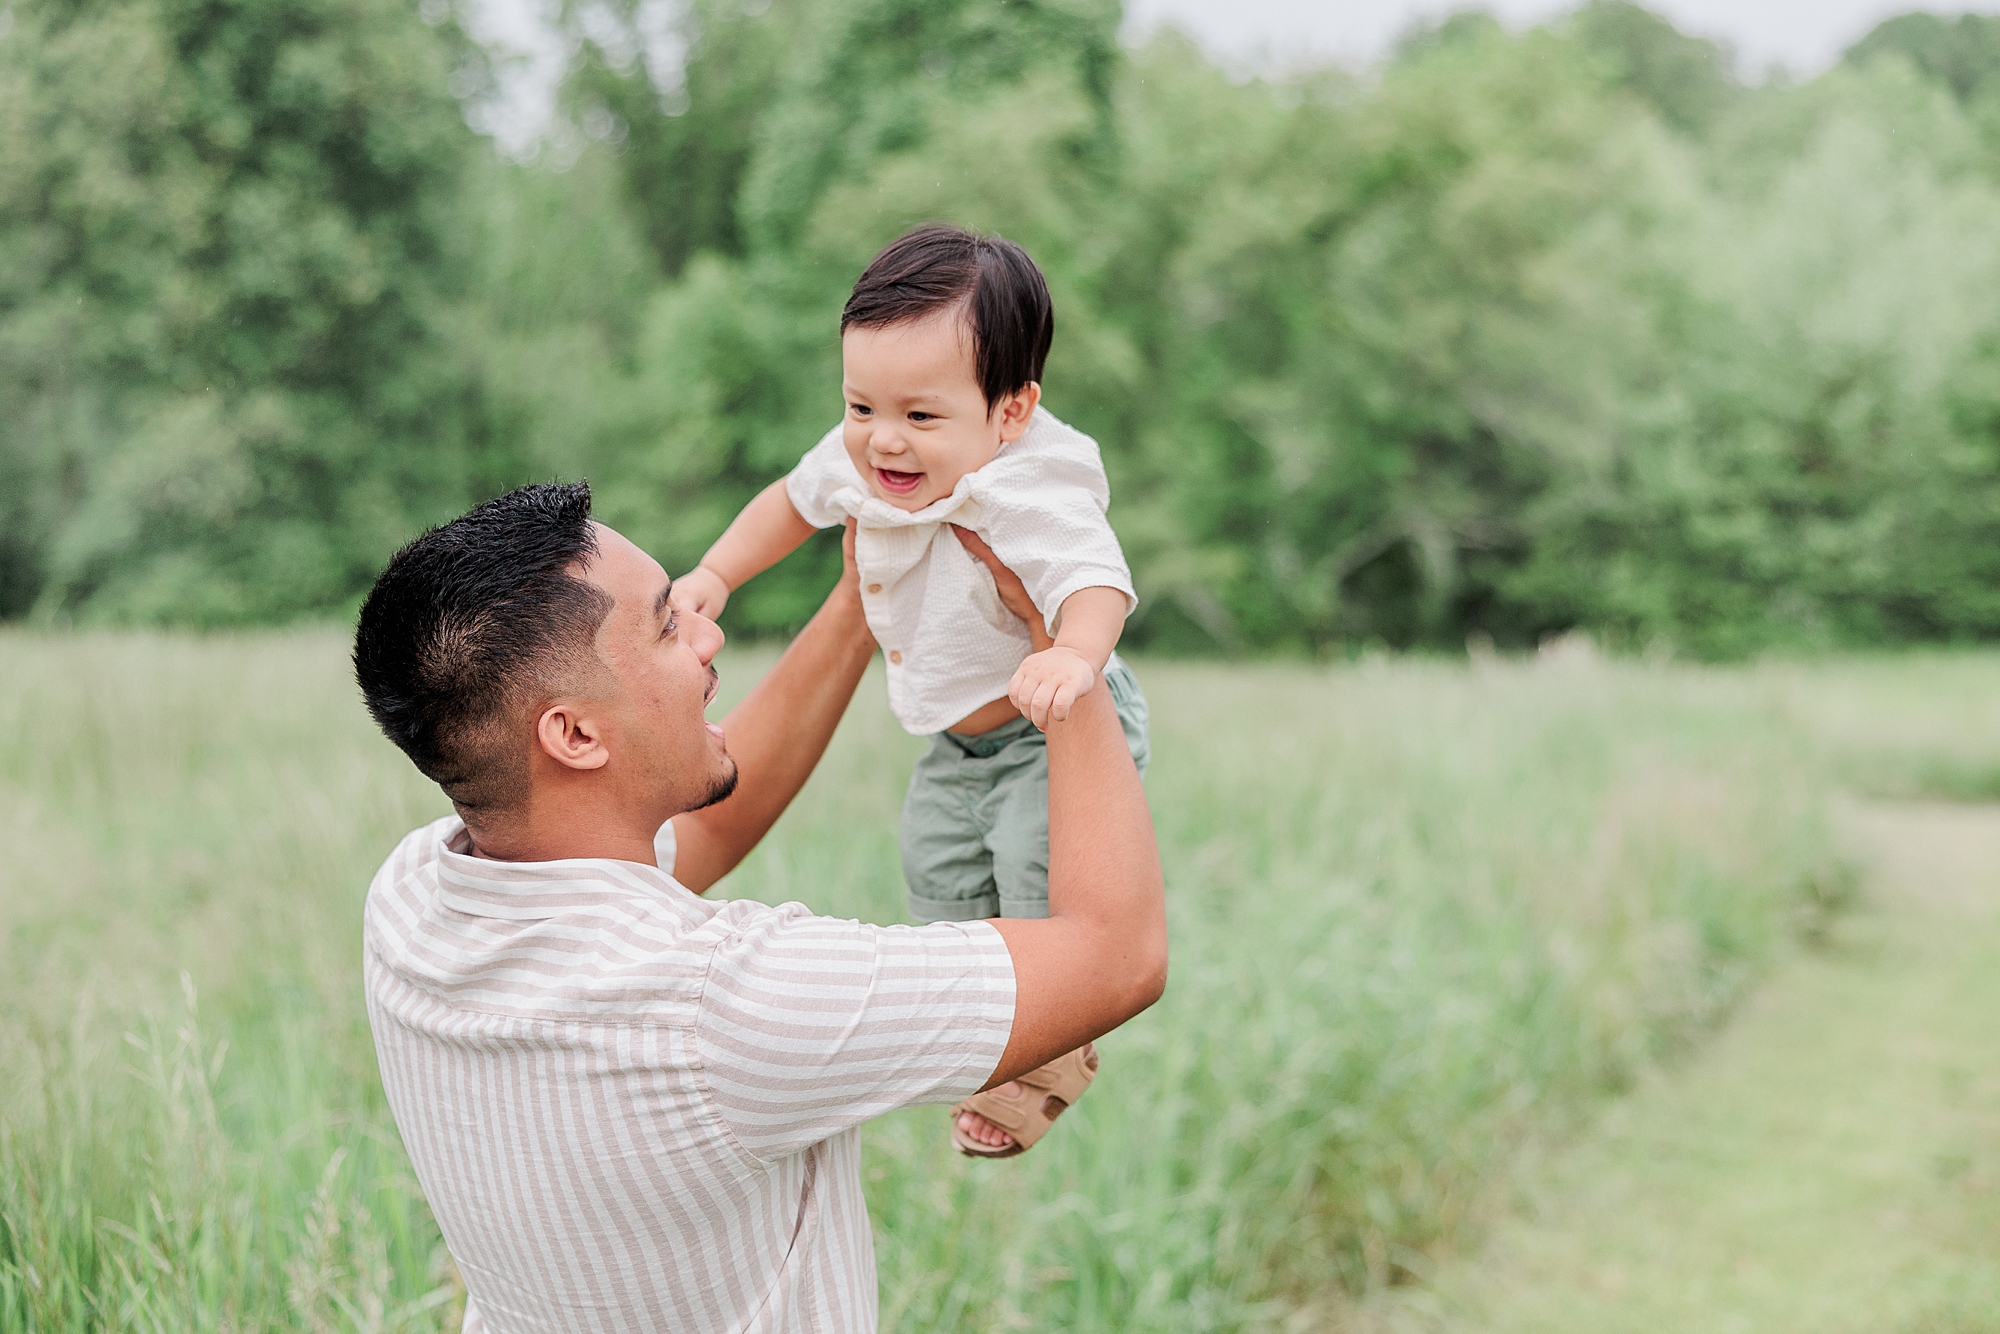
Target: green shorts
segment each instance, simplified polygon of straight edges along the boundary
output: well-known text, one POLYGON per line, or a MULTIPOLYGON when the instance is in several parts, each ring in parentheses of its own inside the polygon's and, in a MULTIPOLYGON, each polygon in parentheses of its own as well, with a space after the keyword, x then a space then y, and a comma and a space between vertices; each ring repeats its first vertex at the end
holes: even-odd
MULTIPOLYGON (((939 732, 915 765, 903 808, 900 841, 912 916, 919 922, 964 921, 1000 916, 1032 918, 1047 917, 1048 829, 1048 769, 1044 735, 1023 717, 979 736, 939 732)), ((1129 668, 1114 654, 1101 677, 1111 696, 1133 758, 1143 776, 1149 757, 1147 704, 1129 668)))

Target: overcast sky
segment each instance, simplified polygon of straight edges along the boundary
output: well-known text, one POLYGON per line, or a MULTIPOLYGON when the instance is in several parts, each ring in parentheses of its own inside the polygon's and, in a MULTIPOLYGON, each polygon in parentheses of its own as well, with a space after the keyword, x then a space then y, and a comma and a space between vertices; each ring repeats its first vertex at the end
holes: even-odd
MULTIPOLYGON (((1128 36, 1135 37, 1166 21, 1184 28, 1217 54, 1258 64, 1276 54, 1282 64, 1321 56, 1360 63, 1381 55, 1410 22, 1470 6, 1448 0, 1126 0, 1128 36)), ((1672 19, 1684 31, 1725 39, 1738 50, 1743 72, 1756 77, 1774 64, 1806 76, 1828 67, 1846 47, 1886 16, 1919 8, 1945 12, 2000 12, 2000 0, 1979 0, 1950 6, 1888 0, 1648 0, 1648 7, 1672 19)), ((1531 24, 1573 7, 1573 0, 1489 0, 1481 6, 1518 25, 1531 24)))

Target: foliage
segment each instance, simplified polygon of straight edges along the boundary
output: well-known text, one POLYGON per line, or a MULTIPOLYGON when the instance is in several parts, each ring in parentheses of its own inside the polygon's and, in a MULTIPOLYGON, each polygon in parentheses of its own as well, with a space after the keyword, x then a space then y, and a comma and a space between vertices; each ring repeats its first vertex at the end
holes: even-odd
POLYGON ((1950 20, 1934 13, 1916 12, 1884 20, 1846 54, 1850 63, 1865 63, 1879 58, 1901 56, 1916 65, 1923 73, 1946 84, 1961 101, 1970 102, 1995 89, 2000 76, 2000 17, 1967 13, 1950 20))
POLYGON ((341 604, 415 518, 470 495, 461 400, 470 387, 456 371, 443 296, 454 283, 453 206, 475 145, 448 90, 450 46, 401 5, 384 0, 50 0, 13 7, 0 63, 0 416, 7 421, 0 485, 0 612, 78 609, 116 619, 220 621, 279 618, 341 604))
MULTIPOLYGON (((1138 663, 1156 718, 1150 787, 1168 873, 1174 976, 1162 1004, 1104 1041, 1104 1077, 1032 1156, 999 1165, 953 1155, 935 1107, 874 1123, 863 1140, 888 1330, 1260 1330, 1328 1324, 1328 1301, 1410 1275, 1478 1218, 1524 1137, 1562 1132, 1599 1099, 1704 1032, 1766 963, 1814 928, 1845 883, 1832 851, 1818 719, 1854 730, 1889 702, 1923 723, 1902 730, 1964 763, 1994 763, 1992 664, 1724 670, 1598 661, 1572 644, 1567 654, 1466 665, 1372 657, 1342 668, 1138 663)), ((287 635, 0 634, 0 929, 0 1242, 0 1329, 450 1329, 453 1277, 384 1105, 360 994, 358 912, 369 874, 403 831, 442 812, 444 803, 353 705, 341 635, 323 630, 287 635)), ((818 775, 724 892, 882 922, 903 916, 894 820, 915 746, 889 716, 878 672, 862 688, 818 775)), ((743 692, 769 658, 734 654, 720 663, 726 693, 743 692)), ((1842 732, 1844 749, 1878 755, 1881 736, 1842 732)))
MULTIPOLYGON (((499 160, 453 117, 450 94, 484 96, 481 60, 434 0, 428 25, 383 0, 19 1, 0 53, 0 241, 0 411, 0 614, 120 621, 259 621, 343 609, 412 527, 513 483, 554 474, 591 476, 605 516, 679 569, 838 416, 835 312, 856 271, 899 228, 940 216, 1024 242, 1048 270, 1059 312, 1047 402, 1101 441, 1142 598, 1132 641, 1191 651, 1533 641, 1581 625, 1608 641, 1728 657, 1769 647, 1987 638, 2000 633, 2000 242, 2000 109, 1992 19, 1894 18, 1811 83, 1744 85, 1728 53, 1623 0, 1600 0, 1522 34, 1472 13, 1413 31, 1380 69, 1234 80, 1172 34, 1127 52, 1110 0, 688 0, 679 6, 576 0, 561 18, 573 50, 559 151, 526 166, 499 160)), ((810 610, 836 559, 824 538, 731 601, 732 629, 783 632, 810 610)))

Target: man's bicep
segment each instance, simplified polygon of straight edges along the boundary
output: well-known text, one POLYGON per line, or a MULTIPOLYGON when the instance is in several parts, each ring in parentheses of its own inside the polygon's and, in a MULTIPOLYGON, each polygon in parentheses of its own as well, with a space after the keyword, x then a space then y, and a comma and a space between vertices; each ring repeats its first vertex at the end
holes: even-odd
POLYGON ((1068 918, 1030 919, 996 918, 989 923, 1007 944, 1016 980, 1014 1019, 1006 1048, 988 1081, 987 1088, 1024 1074, 1111 1031, 1130 1016, 1134 1008, 1128 991, 1110 981, 1136 973, 1119 957, 1129 945, 1108 940, 1079 920, 1068 918))
POLYGON ((885 928, 771 910, 773 918, 751 924, 716 949, 697 1020, 697 1047, 707 1082, 736 1138, 752 1153, 767 1159, 792 1153, 903 1105, 955 1102, 980 1087, 1000 1060, 1013 1019, 1014 977, 1006 946, 983 924, 885 928))

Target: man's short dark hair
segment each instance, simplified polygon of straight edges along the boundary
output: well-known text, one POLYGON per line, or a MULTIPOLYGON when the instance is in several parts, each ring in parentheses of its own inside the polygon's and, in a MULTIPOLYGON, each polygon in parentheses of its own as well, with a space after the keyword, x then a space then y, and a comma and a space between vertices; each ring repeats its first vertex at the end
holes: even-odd
POLYGON ((614 604, 610 594, 569 572, 597 555, 588 483, 522 486, 414 539, 389 561, 360 610, 354 652, 356 678, 370 712, 384 733, 463 810, 502 810, 525 796, 528 770, 524 735, 512 735, 507 722, 597 667, 594 637, 614 604))
POLYGON ((964 305, 973 341, 975 374, 990 410, 999 399, 1041 379, 1053 336, 1052 304, 1043 274, 1021 247, 1000 237, 984 237, 952 226, 932 224, 908 232, 881 251, 861 274, 843 311, 841 329, 886 327, 925 318, 953 306, 964 305))

